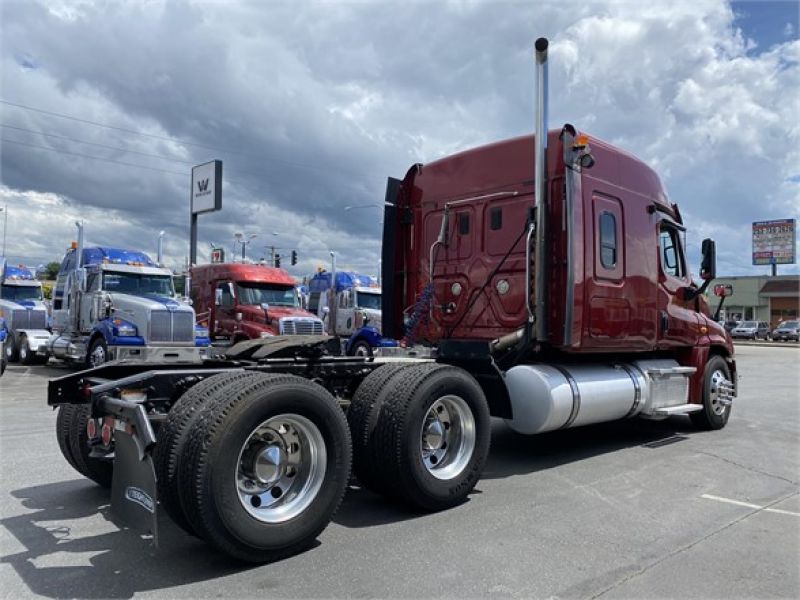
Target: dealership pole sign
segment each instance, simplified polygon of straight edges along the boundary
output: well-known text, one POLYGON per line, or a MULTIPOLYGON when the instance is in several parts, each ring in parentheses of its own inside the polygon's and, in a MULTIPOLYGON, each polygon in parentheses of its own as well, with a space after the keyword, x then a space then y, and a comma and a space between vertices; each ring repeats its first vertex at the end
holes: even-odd
POLYGON ((796 219, 783 219, 781 220, 761 221, 752 223, 752 265, 761 265, 793 264, 797 261, 795 251, 796 245, 796 219))
POLYGON ((216 160, 192 167, 191 190, 191 210, 192 214, 216 211, 221 209, 222 197, 222 161, 216 160))
POLYGON ((197 220, 198 214, 222 210, 222 160, 214 160, 193 167, 191 173, 190 204, 190 266, 197 263, 197 220))

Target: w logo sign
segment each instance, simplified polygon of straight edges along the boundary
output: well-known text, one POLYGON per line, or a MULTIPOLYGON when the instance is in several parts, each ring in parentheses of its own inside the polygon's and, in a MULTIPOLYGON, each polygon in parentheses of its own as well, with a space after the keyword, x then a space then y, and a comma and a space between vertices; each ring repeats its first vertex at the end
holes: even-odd
POLYGON ((198 181, 197 183, 199 192, 203 192, 207 191, 208 187, 209 180, 207 177, 206 179, 198 181))

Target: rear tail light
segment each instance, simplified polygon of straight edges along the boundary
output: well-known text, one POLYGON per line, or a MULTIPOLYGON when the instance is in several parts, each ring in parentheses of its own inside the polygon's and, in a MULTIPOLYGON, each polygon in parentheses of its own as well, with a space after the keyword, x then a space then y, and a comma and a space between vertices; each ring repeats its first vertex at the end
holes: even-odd
POLYGON ((87 423, 86 429, 87 431, 87 435, 90 440, 94 440, 97 436, 97 425, 95 419, 90 418, 87 423))
POLYGON ((103 445, 108 446, 111 444, 112 438, 112 425, 106 421, 103 425, 101 431, 101 438, 103 445))

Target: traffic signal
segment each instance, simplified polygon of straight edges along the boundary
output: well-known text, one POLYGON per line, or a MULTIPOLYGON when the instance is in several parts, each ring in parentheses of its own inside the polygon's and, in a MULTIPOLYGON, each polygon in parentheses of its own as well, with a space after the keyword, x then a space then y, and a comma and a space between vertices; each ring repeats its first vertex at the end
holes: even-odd
POLYGON ((274 265, 276 268, 280 268, 281 266, 281 258, 280 254, 276 254, 275 257, 275 261, 274 265))
POLYGON ((291 265, 293 266, 297 264, 297 251, 295 250, 293 250, 291 254, 291 265))

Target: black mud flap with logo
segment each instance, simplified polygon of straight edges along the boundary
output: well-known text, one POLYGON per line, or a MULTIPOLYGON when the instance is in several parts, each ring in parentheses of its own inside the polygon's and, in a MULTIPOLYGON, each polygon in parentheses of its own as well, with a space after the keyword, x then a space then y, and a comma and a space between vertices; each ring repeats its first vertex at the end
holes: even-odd
POLYGON ((132 435, 124 430, 117 429, 114 434, 115 444, 115 458, 112 488, 112 511, 123 525, 144 534, 152 534, 154 545, 158 545, 156 476, 152 459, 149 453, 142 453, 132 435))

